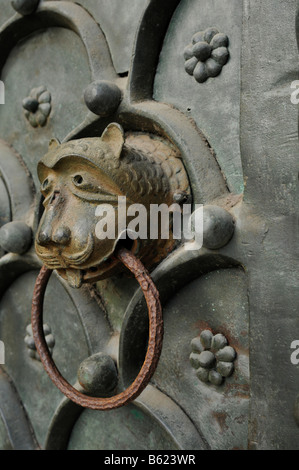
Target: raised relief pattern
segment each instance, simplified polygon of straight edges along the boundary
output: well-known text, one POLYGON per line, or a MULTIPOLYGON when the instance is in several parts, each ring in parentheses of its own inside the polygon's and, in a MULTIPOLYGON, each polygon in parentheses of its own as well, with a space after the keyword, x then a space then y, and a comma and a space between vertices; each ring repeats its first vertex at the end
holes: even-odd
POLYGON ((219 333, 215 335, 209 330, 203 330, 199 337, 194 338, 191 343, 192 352, 190 356, 190 363, 193 368, 196 369, 196 375, 203 383, 210 383, 214 385, 221 385, 226 377, 231 376, 234 370, 234 362, 236 355, 235 349, 228 345, 228 341, 224 335, 219 333))
POLYGON ((51 95, 49 91, 43 86, 36 88, 32 89, 28 97, 23 100, 22 105, 24 109, 24 115, 31 125, 31 126, 35 128, 40 127, 44 127, 46 124, 51 111, 51 95))
MULTIPOLYGON (((37 351, 33 337, 32 328, 31 324, 26 327, 26 335, 24 339, 25 345, 26 345, 29 357, 36 360, 41 361, 39 355, 37 351)), ((52 355, 55 344, 55 340, 50 327, 46 324, 43 324, 43 329, 45 337, 46 342, 49 349, 49 353, 52 355)))
POLYGON ((184 51, 185 67, 186 72, 190 75, 193 76, 198 83, 202 83, 209 79, 209 78, 218 76, 221 72, 224 65, 228 62, 229 56, 228 46, 229 42, 227 35, 219 32, 217 28, 209 28, 204 31, 195 33, 190 44, 186 46, 184 51))

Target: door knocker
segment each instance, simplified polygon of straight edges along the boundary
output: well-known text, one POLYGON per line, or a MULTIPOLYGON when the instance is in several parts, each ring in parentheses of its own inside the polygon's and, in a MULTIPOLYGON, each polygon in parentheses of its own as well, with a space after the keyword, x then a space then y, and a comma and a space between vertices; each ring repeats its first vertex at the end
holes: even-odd
POLYGON ((176 241, 173 236, 171 218, 168 222, 169 237, 161 237, 162 221, 157 230, 158 237, 151 238, 151 226, 147 223, 151 205, 165 204, 167 208, 177 201, 183 202, 190 199, 190 187, 184 167, 177 150, 161 138, 140 133, 125 134, 120 125, 111 123, 100 138, 85 138, 60 144, 56 139, 50 142, 49 151, 37 165, 45 209, 37 232, 35 244, 37 254, 44 263, 36 282, 32 306, 32 328, 35 344, 45 369, 56 386, 71 400, 84 407, 101 410, 106 410, 120 407, 135 399, 148 384, 157 366, 162 347, 163 329, 162 310, 158 292, 149 274, 148 270, 162 259, 174 248, 176 241), (43 297, 53 269, 74 288, 78 288, 84 283, 91 283, 115 275, 126 268, 132 273, 140 285, 147 303, 149 319, 149 337, 147 351, 143 365, 135 381, 122 393, 110 398, 91 397, 79 392, 61 376, 51 357, 43 334, 43 297), (133 205, 145 207, 146 219, 143 237, 129 236, 129 225, 135 215, 128 210, 123 221, 118 204, 125 199, 126 209, 133 205), (111 237, 99 236, 97 232, 99 209, 106 204, 113 208, 112 214, 107 212, 106 226, 118 228, 111 237))

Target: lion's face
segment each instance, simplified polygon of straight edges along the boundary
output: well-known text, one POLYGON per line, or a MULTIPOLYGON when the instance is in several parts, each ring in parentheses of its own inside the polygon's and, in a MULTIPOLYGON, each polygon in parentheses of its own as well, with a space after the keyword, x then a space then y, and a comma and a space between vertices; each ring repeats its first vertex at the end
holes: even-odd
POLYGON ((111 222, 117 224, 117 206, 118 198, 121 194, 116 185, 110 180, 97 168, 79 158, 66 158, 62 160, 53 168, 48 168, 43 171, 43 180, 41 184, 41 190, 45 198, 44 203, 45 210, 41 220, 36 239, 36 250, 38 255, 49 269, 54 269, 74 287, 80 287, 83 282, 90 282, 105 277, 114 269, 118 262, 111 257, 115 248, 116 240, 107 239, 99 240, 96 235, 95 228, 98 221, 96 214, 96 209, 99 204, 107 203, 115 208, 115 219, 111 222))
POLYGON ((116 274, 122 268, 118 260, 113 256, 119 237, 133 231, 129 224, 135 216, 133 211, 126 210, 134 203, 145 208, 147 221, 139 222, 145 228, 146 234, 135 239, 129 236, 130 249, 143 261, 148 269, 153 266, 169 253, 174 245, 171 232, 168 239, 151 236, 149 220, 150 206, 165 203, 168 207, 173 203, 173 194, 179 190, 188 193, 189 185, 181 160, 177 156, 173 149, 160 140, 141 135, 131 136, 131 146, 126 143, 123 129, 117 123, 110 123, 100 138, 84 138, 59 144, 56 140, 51 140, 49 151, 39 162, 38 171, 45 208, 36 237, 36 252, 48 269, 54 269, 74 287, 80 287, 83 282, 94 282, 116 274), (97 208, 106 204, 113 208, 106 217, 106 224, 115 228, 114 235, 102 238, 98 236, 97 227, 99 220, 97 208), (126 197, 125 217, 118 204, 120 196, 126 197))

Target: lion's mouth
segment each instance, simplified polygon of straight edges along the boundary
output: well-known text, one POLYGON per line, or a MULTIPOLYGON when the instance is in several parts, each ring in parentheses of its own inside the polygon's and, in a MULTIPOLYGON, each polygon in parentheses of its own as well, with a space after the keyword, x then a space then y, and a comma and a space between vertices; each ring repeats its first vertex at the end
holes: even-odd
MULTIPOLYGON (((119 260, 114 257, 112 252, 110 256, 109 256, 99 261, 97 265, 88 265, 88 261, 94 250, 94 240, 92 234, 89 234, 86 246, 82 251, 72 255, 68 255, 63 252, 61 247, 52 246, 51 251, 36 244, 36 250, 37 254, 42 260, 46 267, 53 270, 57 270, 58 274, 66 280, 72 288, 80 288, 84 282, 85 283, 95 282, 106 277, 107 272, 114 272, 114 270, 119 264, 119 260)), ((127 247, 135 254, 138 252, 138 241, 136 240, 127 247)))
POLYGON ((105 261, 96 266, 91 267, 86 269, 57 269, 58 274, 66 280, 71 287, 76 288, 80 288, 83 283, 87 283, 94 282, 102 278, 106 271, 114 268, 119 262, 117 259, 109 258, 105 261))
POLYGON ((52 269, 70 269, 77 270, 81 266, 88 261, 94 249, 94 240, 92 234, 89 234, 86 245, 82 251, 71 255, 63 253, 62 247, 56 246, 51 246, 51 249, 46 249, 37 244, 36 245, 36 251, 37 255, 41 258, 47 268, 52 269))
POLYGON ((54 245, 49 248, 45 248, 37 244, 36 245, 36 252, 43 262, 46 267, 53 270, 57 270, 58 274, 62 276, 68 282, 71 287, 80 288, 84 282, 91 282, 95 279, 99 278, 106 270, 114 267, 114 265, 118 264, 118 261, 111 258, 109 258, 95 266, 84 267, 87 263, 94 250, 94 240, 92 234, 89 234, 86 246, 82 251, 71 255, 64 253, 62 248, 54 245))

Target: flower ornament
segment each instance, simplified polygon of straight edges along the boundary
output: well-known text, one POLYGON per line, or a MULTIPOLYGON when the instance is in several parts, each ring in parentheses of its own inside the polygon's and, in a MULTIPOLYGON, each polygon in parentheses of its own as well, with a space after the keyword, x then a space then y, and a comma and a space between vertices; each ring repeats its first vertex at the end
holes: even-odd
POLYGON ((202 382, 206 383, 210 382, 214 385, 221 385, 224 379, 232 374, 234 370, 234 365, 233 363, 236 357, 236 352, 230 345, 229 347, 226 337, 222 334, 218 334, 214 335, 210 330, 203 330, 199 337, 194 338, 191 343, 192 352, 189 359, 192 367, 196 369, 196 375, 202 382))
MULTIPOLYGON (((24 341, 28 350, 29 357, 30 357, 39 361, 40 361, 40 358, 37 352, 33 337, 32 328, 29 324, 26 328, 26 335, 24 339, 24 341)), ((51 328, 46 324, 44 324, 43 327, 45 337, 48 348, 49 348, 50 354, 52 354, 54 346, 55 346, 55 340, 53 334, 52 336, 51 328)))
POLYGON ((195 33, 192 38, 192 43, 187 46, 184 51, 185 65, 185 69, 188 74, 194 77, 197 82, 202 83, 206 81, 210 77, 215 77, 219 75, 223 67, 227 62, 229 58, 228 44, 229 40, 226 34, 221 33, 215 28, 209 28, 204 31, 195 33))
POLYGON ((23 100, 22 104, 25 111, 24 112, 25 116, 33 128, 45 126, 48 117, 51 111, 51 95, 49 91, 43 86, 40 87, 34 88, 30 93, 30 95, 23 100))

